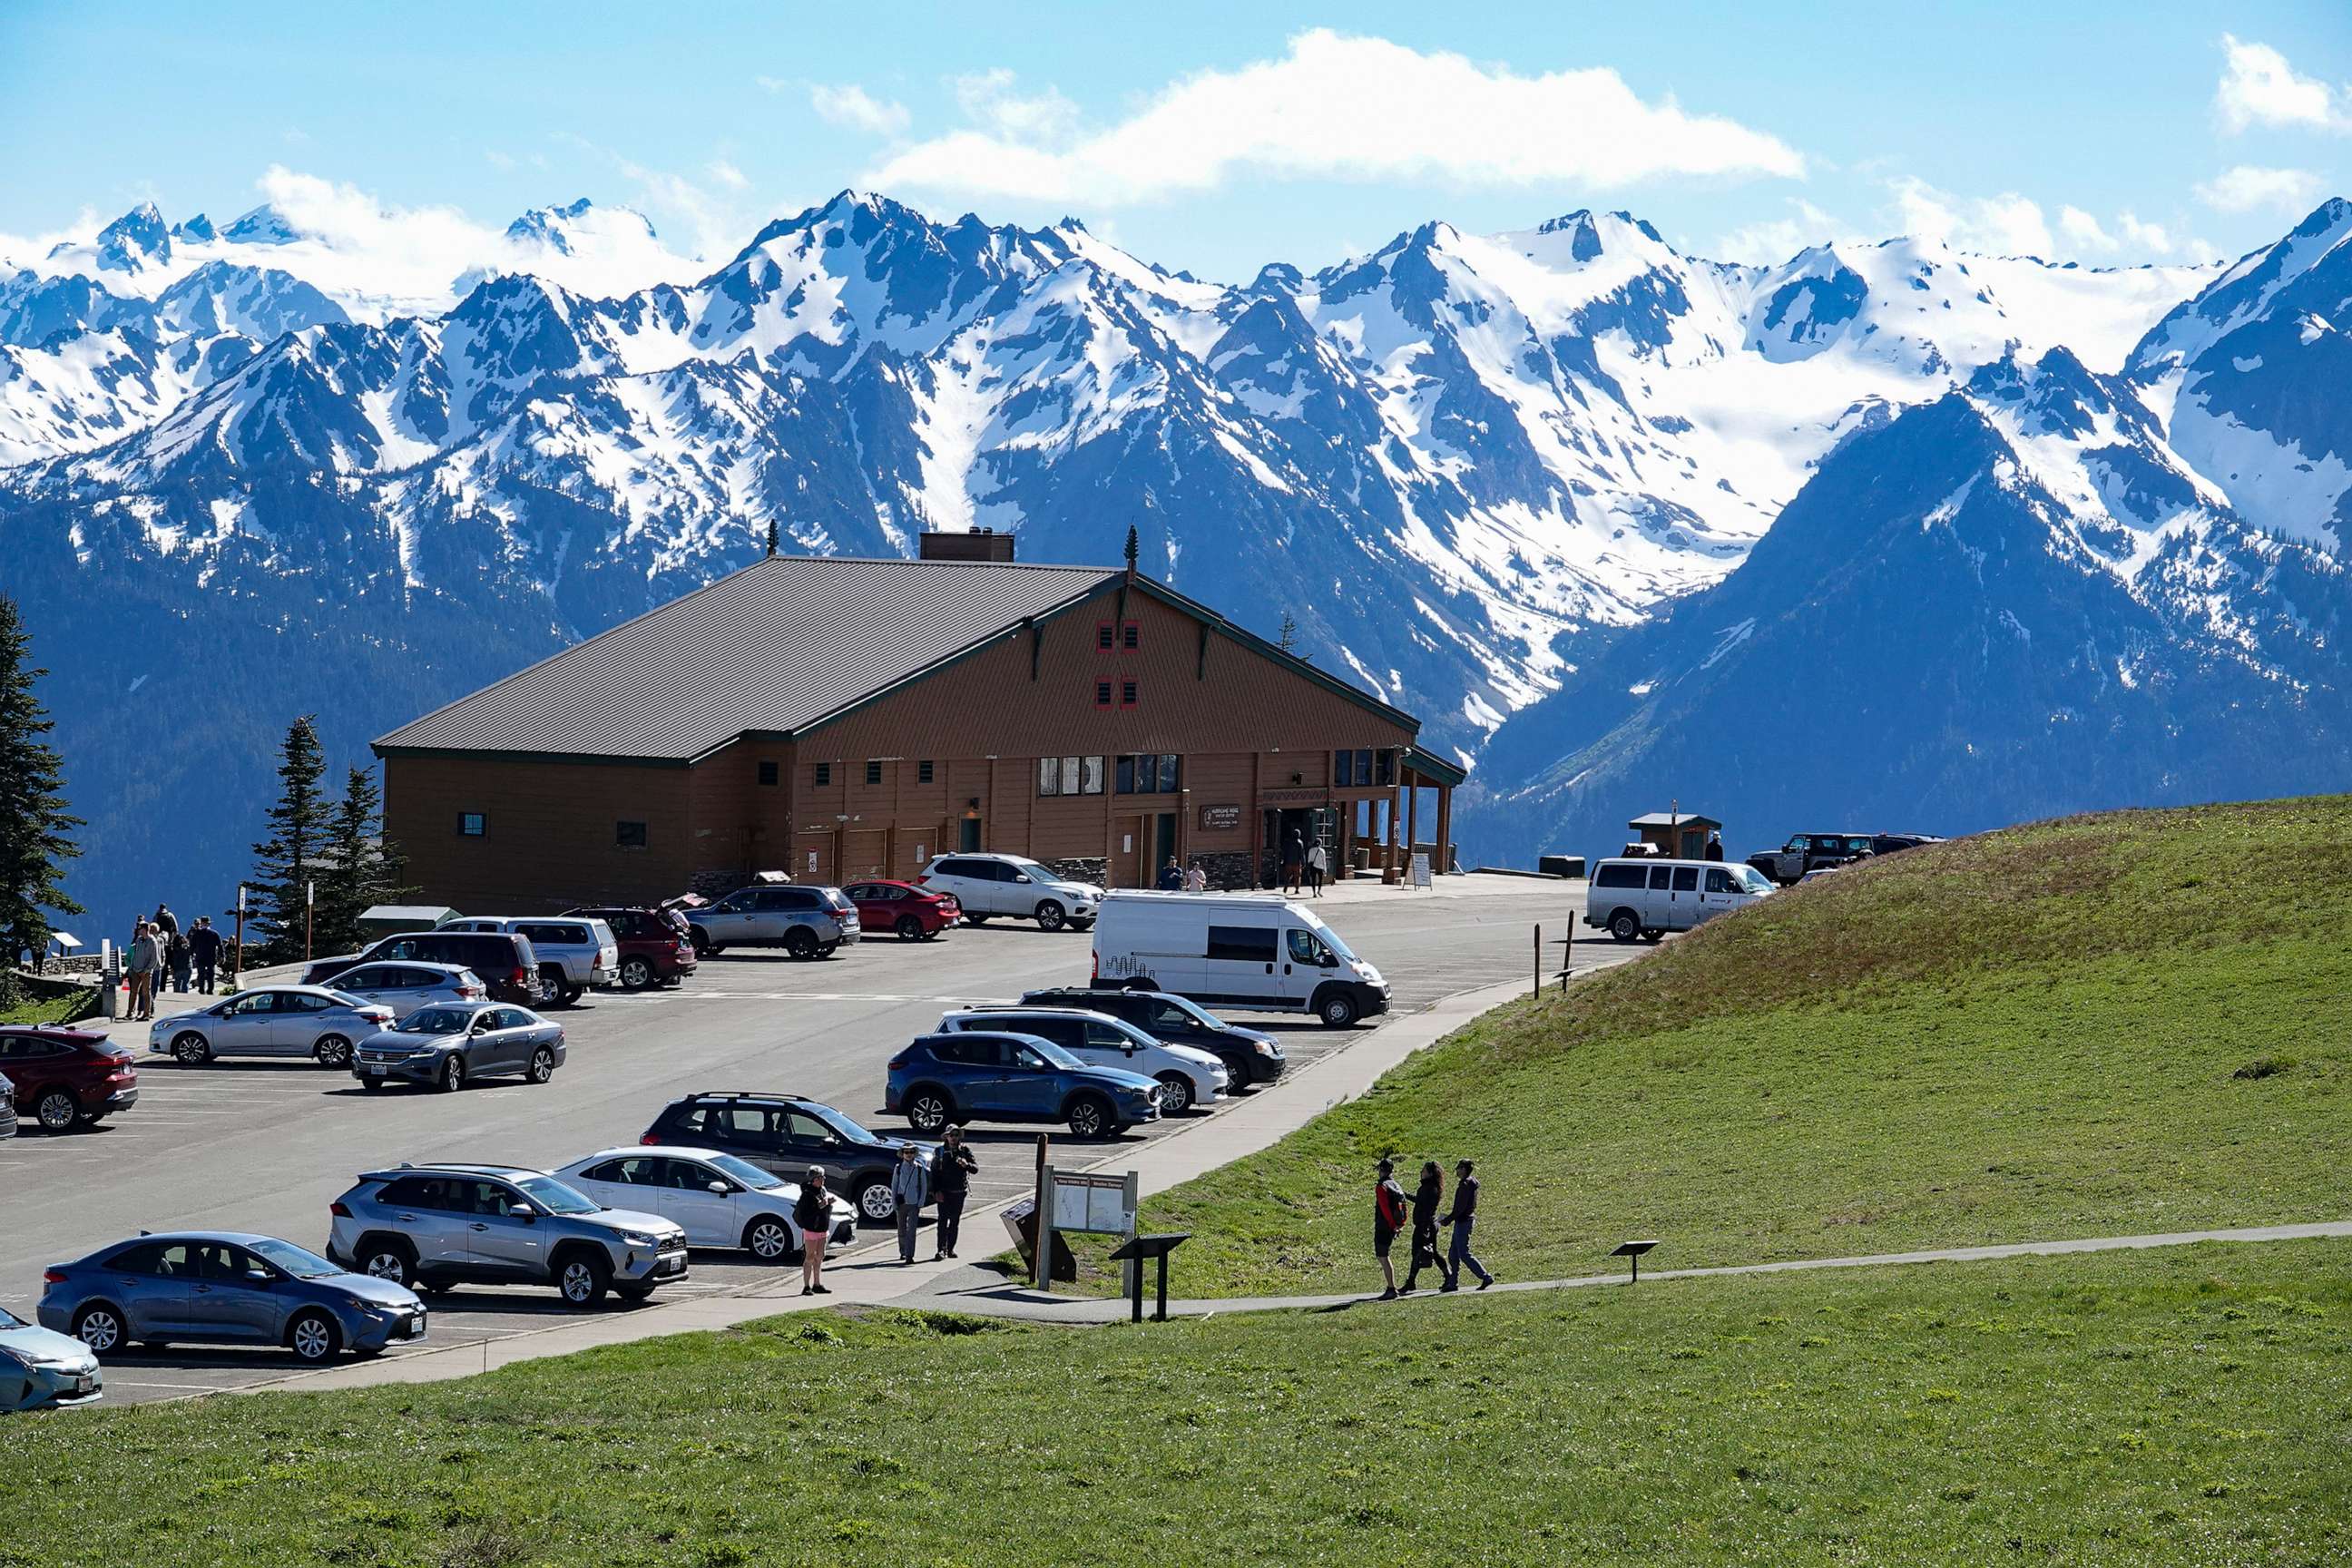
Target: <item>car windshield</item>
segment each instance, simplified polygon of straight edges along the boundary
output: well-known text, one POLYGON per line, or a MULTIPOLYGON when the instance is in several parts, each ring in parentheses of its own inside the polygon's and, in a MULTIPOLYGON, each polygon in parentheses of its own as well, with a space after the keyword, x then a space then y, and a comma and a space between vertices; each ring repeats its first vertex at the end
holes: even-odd
POLYGON ((249 1244, 253 1252, 287 1273, 299 1279, 318 1279, 344 1272, 330 1261, 292 1244, 274 1239, 261 1239, 249 1244))
POLYGON ((1772 884, 1761 872, 1748 865, 1737 865, 1727 868, 1738 882, 1743 891, 1758 894, 1769 893, 1772 889, 1772 884))
POLYGON ((1027 875, 1034 880, 1043 881, 1057 880, 1054 874, 1042 865, 1032 860, 1008 857, 1004 862, 1015 872, 1027 875))
POLYGON ((515 1185, 550 1214, 561 1215, 578 1215, 595 1212, 602 1206, 562 1182, 545 1175, 531 1175, 514 1178, 515 1185))
POLYGON ((1302 912, 1305 922, 1318 934, 1334 953, 1343 960, 1353 961, 1358 957, 1338 934, 1310 912, 1302 912))
POLYGON ((1035 1050, 1052 1067, 1065 1070, 1081 1069, 1087 1065, 1062 1047, 1036 1037, 1024 1037, 1024 1043, 1035 1050))
POLYGON ((28 1327, 27 1322, 5 1308, 0 1308, 0 1330, 28 1327))
POLYGON ((475 1015, 472 1009, 450 1007, 425 1007, 412 1014, 395 1025, 395 1031, 432 1035, 463 1033, 468 1028, 475 1015))
POLYGON ((702 1156, 705 1163, 746 1186, 757 1190, 773 1190, 785 1184, 776 1176, 735 1156, 724 1153, 710 1153, 702 1156))
POLYGON ((871 1143, 885 1142, 852 1117, 830 1107, 804 1106, 805 1110, 830 1126, 847 1142, 871 1143))

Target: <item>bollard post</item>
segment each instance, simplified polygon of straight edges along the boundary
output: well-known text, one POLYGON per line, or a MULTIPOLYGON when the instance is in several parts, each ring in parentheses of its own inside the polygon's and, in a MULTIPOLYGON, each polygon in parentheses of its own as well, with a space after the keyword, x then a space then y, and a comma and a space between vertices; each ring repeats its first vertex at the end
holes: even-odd
POLYGON ((1539 997, 1541 987, 1541 968, 1542 964, 1541 943, 1541 926, 1538 922, 1533 929, 1534 942, 1533 966, 1534 975, 1534 994, 1539 997))

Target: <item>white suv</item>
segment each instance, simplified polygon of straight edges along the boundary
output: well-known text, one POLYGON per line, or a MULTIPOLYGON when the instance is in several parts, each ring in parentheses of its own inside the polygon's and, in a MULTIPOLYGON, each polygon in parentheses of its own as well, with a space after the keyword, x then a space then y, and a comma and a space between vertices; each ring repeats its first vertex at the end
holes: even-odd
POLYGON ((1229 1086, 1229 1070, 1215 1054, 1194 1047, 1166 1044, 1122 1020, 1102 1013, 1076 1008, 994 1006, 952 1011, 940 1019, 940 1033, 1012 1033, 1036 1037, 1061 1047, 1090 1065, 1114 1068, 1152 1078, 1161 1085, 1160 1109, 1171 1115, 1220 1100, 1229 1086))
POLYGON ((1087 930, 1094 924, 1105 892, 1101 887, 1064 879, 1033 859, 1003 854, 965 853, 936 857, 918 879, 926 889, 955 894, 969 922, 977 925, 994 916, 1035 920, 1044 931, 1087 930))

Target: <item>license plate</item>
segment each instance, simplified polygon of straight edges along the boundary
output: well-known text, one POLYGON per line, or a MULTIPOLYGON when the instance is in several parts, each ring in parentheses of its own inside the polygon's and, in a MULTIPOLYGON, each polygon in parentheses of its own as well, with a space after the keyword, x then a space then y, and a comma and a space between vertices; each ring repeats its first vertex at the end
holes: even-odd
POLYGON ((670 1275, 683 1272, 687 1265, 686 1259, 680 1256, 661 1261, 657 1266, 656 1272, 661 1275, 670 1275))
POLYGON ((408 1327, 408 1337, 413 1340, 425 1338, 426 1331, 426 1318, 421 1313, 410 1320, 408 1327))
POLYGON ((388 1065, 371 1065, 368 1069, 370 1076, 383 1077, 388 1075, 388 1065))

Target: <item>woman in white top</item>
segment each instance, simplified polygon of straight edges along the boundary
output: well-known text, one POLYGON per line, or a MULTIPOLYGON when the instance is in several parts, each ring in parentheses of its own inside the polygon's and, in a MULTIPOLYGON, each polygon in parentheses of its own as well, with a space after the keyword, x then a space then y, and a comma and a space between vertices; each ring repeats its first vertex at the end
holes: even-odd
POLYGON ((1328 866, 1328 853, 1319 840, 1308 848, 1306 860, 1311 896, 1317 898, 1322 897, 1322 889, 1328 866))
POLYGON ((1195 861, 1186 873, 1184 886, 1186 892, 1199 893, 1207 891, 1207 880, 1204 869, 1199 862, 1195 861))

